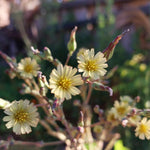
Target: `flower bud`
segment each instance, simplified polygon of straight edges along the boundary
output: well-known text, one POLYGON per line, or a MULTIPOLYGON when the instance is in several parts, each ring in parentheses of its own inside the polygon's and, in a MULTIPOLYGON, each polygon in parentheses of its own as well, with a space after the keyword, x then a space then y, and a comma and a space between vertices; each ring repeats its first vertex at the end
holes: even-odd
POLYGON ((131 113, 132 117, 134 114, 135 116, 137 112, 136 108, 132 108, 131 113))
POLYGON ((55 108, 56 109, 59 105, 59 103, 58 99, 54 99, 56 100, 54 101, 52 106, 52 110, 53 112, 55 108))
POLYGON ((79 100, 76 100, 73 102, 74 106, 81 106, 81 104, 79 100))
POLYGON ((72 53, 76 50, 77 46, 76 40, 75 37, 77 29, 76 25, 75 27, 72 31, 70 37, 70 39, 67 45, 68 51, 69 49, 69 54, 72 55, 72 53))
POLYGON ((135 101, 138 103, 140 102, 140 96, 136 96, 138 97, 135 97, 135 101))
POLYGON ((53 58, 51 52, 49 48, 45 47, 44 50, 44 55, 45 59, 51 62, 53 61, 53 58))
POLYGON ((6 74, 9 74, 7 75, 11 78, 9 79, 14 79, 16 77, 16 73, 11 69, 7 69, 9 70, 6 70, 6 74))
POLYGON ((114 51, 114 50, 116 46, 122 38, 128 31, 129 33, 129 29, 128 29, 121 34, 116 37, 108 46, 103 52, 105 57, 106 57, 107 60, 111 59, 113 55, 114 51))
POLYGON ((101 83, 97 82, 94 82, 92 85, 94 89, 101 91, 105 91, 109 92, 109 95, 112 96, 113 95, 113 91, 110 87, 106 86, 101 83))
POLYGON ((95 105, 94 109, 93 109, 96 114, 100 113, 99 112, 99 108, 100 110, 99 105, 95 105))
POLYGON ((78 126, 77 129, 80 133, 84 133, 84 127, 80 126, 78 126))
POLYGON ((122 124, 123 127, 126 127, 128 122, 128 120, 127 119, 123 119, 121 124, 122 124))
POLYGON ((31 91, 30 87, 23 83, 22 86, 22 87, 19 91, 20 94, 27 94, 31 92, 31 91))

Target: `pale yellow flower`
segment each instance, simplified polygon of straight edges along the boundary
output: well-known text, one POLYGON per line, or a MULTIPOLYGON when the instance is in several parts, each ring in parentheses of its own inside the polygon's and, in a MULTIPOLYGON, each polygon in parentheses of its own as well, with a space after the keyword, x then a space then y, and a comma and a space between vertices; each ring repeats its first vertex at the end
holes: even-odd
POLYGON ((28 78, 32 78, 34 75, 36 77, 38 73, 38 71, 40 68, 36 61, 37 60, 32 59, 32 61, 30 57, 28 57, 20 60, 22 61, 19 63, 18 64, 18 70, 21 74, 21 76, 28 78))
POLYGON ((128 76, 126 75, 130 72, 126 69, 123 69, 121 72, 121 76, 123 77, 128 76))
POLYGON ((77 54, 77 57, 81 55, 84 55, 86 50, 88 49, 84 48, 80 48, 77 54))
POLYGON ((74 86, 82 85, 83 83, 83 79, 82 81, 81 75, 75 75, 77 71, 77 70, 75 67, 73 70, 73 68, 69 66, 64 66, 63 68, 62 64, 60 64, 57 66, 57 70, 55 69, 53 69, 51 74, 50 75, 50 81, 49 79, 50 85, 50 87, 52 94, 53 92, 56 98, 65 99, 71 99, 71 95, 78 95, 80 92, 80 90, 74 86))
POLYGON ((27 100, 19 100, 21 101, 16 101, 12 102, 10 106, 6 108, 4 112, 8 115, 3 118, 3 121, 9 122, 6 125, 7 128, 9 128, 13 127, 13 132, 14 132, 19 135, 20 134, 27 134, 31 132, 31 126, 34 127, 36 127, 38 123, 39 119, 38 118, 37 108, 31 103, 27 100))
POLYGON ((10 103, 10 102, 1 98, 0 99, 0 109, 4 109, 8 107, 9 107, 10 103))
POLYGON ((133 124, 131 125, 136 125, 138 122, 139 124, 139 122, 141 119, 142 118, 138 115, 134 115, 132 116, 128 119, 129 121, 129 123, 133 124))
POLYGON ((94 126, 93 131, 94 132, 98 134, 100 134, 102 132, 103 128, 102 126, 98 125, 96 126, 94 126))
POLYGON ((79 72, 83 72, 83 76, 85 77, 89 77, 93 79, 99 79, 100 77, 105 75, 106 71, 104 68, 105 68, 109 65, 106 64, 106 58, 105 58, 103 53, 101 52, 99 52, 95 55, 94 49, 90 49, 92 50, 85 50, 84 55, 83 52, 77 57, 79 65, 78 64, 79 72))
POLYGON ((117 125, 119 123, 115 116, 116 112, 116 111, 114 108, 110 108, 112 109, 108 111, 107 117, 107 121, 114 125, 117 125))
POLYGON ((139 65, 139 69, 142 73, 143 72, 146 70, 147 66, 146 64, 142 63, 139 65))
POLYGON ((132 66, 133 66, 142 61, 145 59, 143 54, 139 53, 140 54, 135 54, 129 62, 129 65, 132 66))
POLYGON ((126 96, 120 96, 120 101, 124 102, 125 103, 130 104, 134 101, 133 100, 130 96, 124 95, 126 96))
POLYGON ((115 118, 119 119, 120 120, 124 118, 122 117, 126 117, 124 116, 128 114, 126 113, 129 113, 131 107, 126 103, 121 101, 122 102, 116 101, 115 100, 114 106, 115 114, 115 118))
POLYGON ((150 139, 150 120, 148 120, 148 122, 146 117, 144 117, 141 122, 138 123, 136 129, 135 130, 135 134, 137 137, 138 135, 140 139, 144 140, 146 137, 146 139, 150 139))

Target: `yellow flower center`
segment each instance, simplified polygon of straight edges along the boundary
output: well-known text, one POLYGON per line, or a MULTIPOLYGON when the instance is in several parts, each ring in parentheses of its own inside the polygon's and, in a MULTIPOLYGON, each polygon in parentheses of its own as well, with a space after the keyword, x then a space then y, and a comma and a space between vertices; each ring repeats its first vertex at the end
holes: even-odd
POLYGON ((33 66, 31 64, 27 64, 24 68, 24 71, 28 73, 31 73, 33 70, 33 66))
POLYGON ((108 119, 108 121, 115 121, 116 119, 114 114, 109 114, 108 119))
POLYGON ((101 133, 102 131, 102 127, 100 126, 95 126, 94 128, 94 132, 97 133, 101 133))
POLYGON ((96 71, 97 70, 97 66, 95 60, 89 60, 86 64, 85 66, 86 70, 91 71, 96 71))
POLYGON ((18 110, 14 116, 15 121, 16 119, 16 122, 22 123, 27 121, 28 117, 28 113, 23 110, 19 110, 19 112, 18 110))
POLYGON ((139 127, 139 132, 142 133, 146 133, 147 131, 147 126, 143 124, 142 123, 139 127))
POLYGON ((70 88, 69 87, 71 86, 71 80, 67 78, 63 77, 61 77, 57 84, 58 86, 66 90, 70 88))
POLYGON ((118 107, 117 110, 118 114, 123 115, 125 114, 126 110, 126 108, 122 106, 118 107))

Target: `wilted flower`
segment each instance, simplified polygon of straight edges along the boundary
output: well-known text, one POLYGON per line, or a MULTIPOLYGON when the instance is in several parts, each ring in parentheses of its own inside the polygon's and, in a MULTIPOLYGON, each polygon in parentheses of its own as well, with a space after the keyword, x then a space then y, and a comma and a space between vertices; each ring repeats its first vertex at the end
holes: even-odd
POLYGON ((138 123, 136 129, 135 130, 135 134, 137 137, 138 135, 140 139, 144 140, 146 137, 146 139, 150 139, 150 120, 148 120, 148 122, 146 117, 144 117, 141 122, 138 123))
POLYGON ((79 66, 78 64, 79 72, 83 72, 83 76, 86 77, 91 77, 93 79, 98 79, 101 77, 99 76, 104 76, 106 72, 107 71, 103 68, 105 68, 109 65, 106 64, 106 58, 105 58, 103 53, 101 52, 99 52, 95 55, 94 49, 90 49, 92 50, 85 50, 85 52, 80 54, 77 58, 78 60, 79 66))
POLYGON ((76 68, 72 69, 72 67, 68 66, 64 66, 63 68, 62 64, 60 64, 57 66, 57 70, 55 69, 53 69, 52 73, 50 75, 50 81, 49 79, 50 85, 51 90, 52 88, 51 92, 55 94, 55 97, 62 99, 71 99, 71 95, 78 95, 80 92, 80 90, 74 86, 82 85, 83 83, 83 81, 80 75, 75 75, 77 71, 77 69, 76 68))
POLYGON ((22 74, 20 75, 26 78, 32 78, 33 76, 37 76, 38 71, 40 68, 36 61, 36 60, 33 59, 32 61, 30 57, 26 57, 28 58, 21 59, 21 61, 18 65, 18 71, 22 74))
POLYGON ((31 132, 31 127, 29 126, 36 127, 38 123, 38 117, 37 108, 32 104, 34 103, 28 104, 31 103, 27 100, 21 100, 19 101, 13 101, 11 105, 5 109, 4 113, 5 112, 8 116, 5 116, 3 119, 3 121, 9 122, 6 125, 7 128, 9 128, 13 127, 13 132, 14 132, 19 135, 20 134, 27 134, 31 132))

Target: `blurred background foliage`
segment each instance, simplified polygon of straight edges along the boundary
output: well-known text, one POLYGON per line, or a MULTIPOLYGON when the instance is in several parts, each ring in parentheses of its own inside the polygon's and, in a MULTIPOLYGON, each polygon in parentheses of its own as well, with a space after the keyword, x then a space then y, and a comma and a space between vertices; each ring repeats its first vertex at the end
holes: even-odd
MULTIPOLYGON (((108 70, 112 69, 115 66, 119 66, 113 77, 109 79, 109 85, 113 88, 114 92, 113 96, 109 98, 109 94, 105 92, 94 92, 90 102, 93 107, 97 104, 99 104, 101 108, 105 109, 112 106, 114 101, 120 97, 120 95, 128 95, 134 98, 136 96, 140 96, 141 100, 138 107, 141 108, 150 108, 150 60, 149 56, 150 44, 150 24, 149 20, 150 0, 145 0, 141 1, 135 0, 106 0, 81 0, 83 1, 75 0, 70 1, 58 0, 46 0, 42 1, 38 0, 18 1, 7 1, 2 0, 0 3, 4 6, 5 10, 1 13, 0 18, 2 22, 0 20, 0 50, 13 57, 16 57, 18 61, 23 57, 30 55, 31 57, 30 47, 33 46, 41 51, 46 46, 50 48, 54 57, 59 59, 64 65, 67 54, 67 43, 69 39, 71 29, 76 25, 78 28, 76 38, 78 46, 76 51, 69 62, 69 65, 77 66, 76 55, 79 49, 83 47, 90 49, 94 47, 96 51, 103 51, 113 39, 119 34, 126 29, 129 28, 130 32, 126 35, 117 46, 112 59, 108 61, 109 66, 108 70)), ((11 80, 8 76, 5 71, 8 67, 4 60, 0 59, 0 97, 10 101, 28 98, 34 101, 34 98, 28 95, 22 95, 19 93, 22 81, 15 79, 11 80)), ((57 140, 48 136, 40 125, 34 129, 32 133, 28 135, 17 136, 12 133, 11 130, 6 130, 3 121, 0 124, 0 139, 6 139, 10 136, 12 136, 17 140, 32 140, 37 141, 42 139, 44 141, 57 140)), ((139 150, 141 149, 146 150, 150 148, 150 145, 148 141, 139 141, 133 134, 133 129, 120 127, 117 129, 122 135, 122 140, 125 146, 132 150, 139 150)), ((64 109, 66 114, 66 118, 75 124, 77 119, 78 108, 74 106, 72 100, 64 103, 64 109)), ((41 62, 38 58, 38 61, 41 66, 43 72, 48 78, 53 66, 47 62, 41 62)), ((2 110, 0 110, 0 119, 3 118, 2 110)), ((93 120, 93 121, 97 120, 95 115, 93 120)), ((74 97, 73 101, 78 98, 74 97)), ((41 115, 44 112, 40 111, 41 115)))

